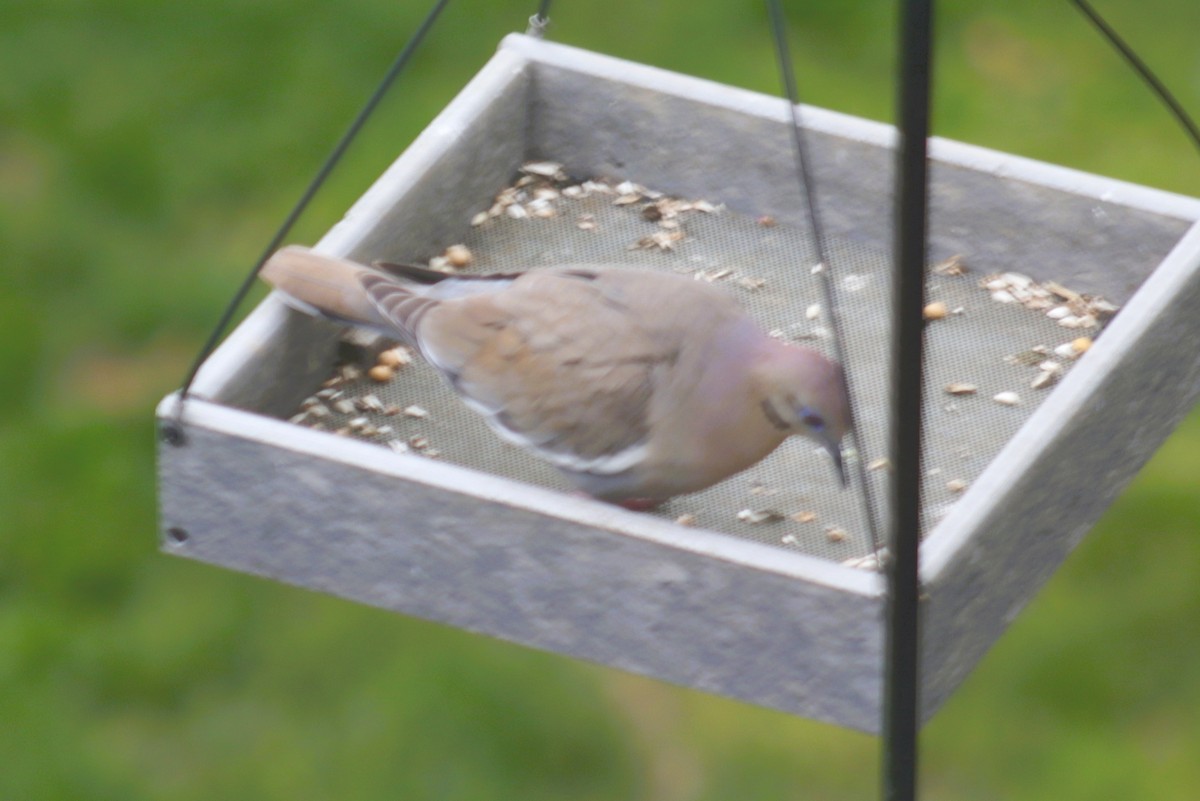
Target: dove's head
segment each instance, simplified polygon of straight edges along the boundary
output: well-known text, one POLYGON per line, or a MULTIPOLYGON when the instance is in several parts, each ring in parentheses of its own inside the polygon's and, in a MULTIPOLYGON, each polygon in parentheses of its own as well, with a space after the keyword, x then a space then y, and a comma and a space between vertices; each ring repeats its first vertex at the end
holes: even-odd
POLYGON ((758 376, 763 395, 761 406, 764 415, 775 428, 787 431, 789 435, 802 435, 814 440, 825 447, 832 459, 842 486, 848 485, 841 447, 843 437, 850 427, 850 410, 846 390, 846 384, 841 366, 812 349, 772 341, 769 354, 760 362, 758 376))

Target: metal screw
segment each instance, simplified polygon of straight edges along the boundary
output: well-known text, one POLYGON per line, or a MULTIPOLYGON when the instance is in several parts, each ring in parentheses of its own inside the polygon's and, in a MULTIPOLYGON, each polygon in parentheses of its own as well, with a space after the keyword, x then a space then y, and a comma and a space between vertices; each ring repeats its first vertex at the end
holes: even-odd
POLYGON ((162 441, 170 445, 178 447, 186 444, 186 437, 181 426, 177 422, 162 422, 159 429, 159 434, 162 441))

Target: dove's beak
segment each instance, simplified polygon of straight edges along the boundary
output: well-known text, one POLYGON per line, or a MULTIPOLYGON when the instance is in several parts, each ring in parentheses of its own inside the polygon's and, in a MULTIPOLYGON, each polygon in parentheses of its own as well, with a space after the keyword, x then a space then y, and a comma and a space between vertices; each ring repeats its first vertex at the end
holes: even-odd
POLYGON ((823 443, 832 460, 834 468, 839 480, 841 487, 844 489, 848 487, 848 478, 841 443, 835 440, 830 435, 823 438, 823 443))

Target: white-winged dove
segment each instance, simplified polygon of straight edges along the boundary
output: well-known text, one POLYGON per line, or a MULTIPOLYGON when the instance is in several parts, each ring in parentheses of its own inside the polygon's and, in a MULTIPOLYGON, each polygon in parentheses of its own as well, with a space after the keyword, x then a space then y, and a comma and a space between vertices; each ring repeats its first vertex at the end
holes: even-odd
POLYGON ((585 266, 504 275, 450 276, 417 268, 381 265, 386 272, 291 245, 272 255, 261 274, 299 308, 349 322, 369 324, 415 347, 469 406, 483 415, 498 434, 553 464, 587 494, 634 508, 647 508, 676 495, 702 490, 760 461, 791 435, 809 436, 827 449, 845 486, 840 441, 848 426, 849 413, 841 367, 814 350, 767 337, 731 296, 706 283, 673 273, 585 266))

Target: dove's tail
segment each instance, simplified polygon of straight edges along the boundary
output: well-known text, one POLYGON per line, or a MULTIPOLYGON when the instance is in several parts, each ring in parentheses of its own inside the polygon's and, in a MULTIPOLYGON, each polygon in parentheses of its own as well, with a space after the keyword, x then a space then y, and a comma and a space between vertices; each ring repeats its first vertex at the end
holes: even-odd
POLYGON ((369 326, 391 332, 393 328, 381 314, 364 290, 362 280, 365 276, 377 274, 375 270, 352 261, 323 255, 304 247, 292 245, 281 249, 270 257, 260 272, 261 277, 284 295, 285 302, 301 311, 345 323, 369 326))

